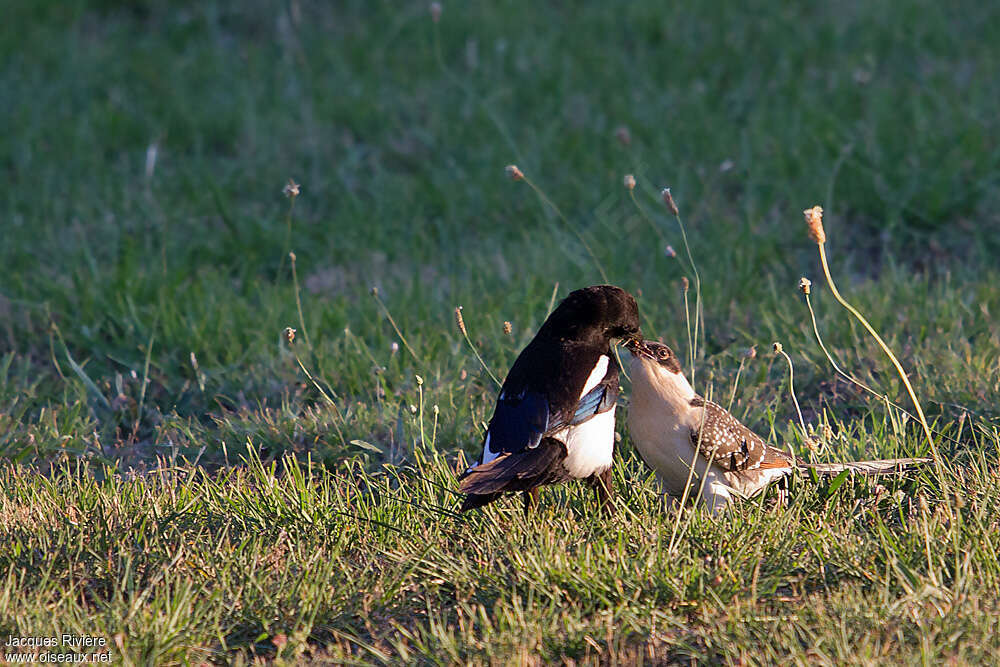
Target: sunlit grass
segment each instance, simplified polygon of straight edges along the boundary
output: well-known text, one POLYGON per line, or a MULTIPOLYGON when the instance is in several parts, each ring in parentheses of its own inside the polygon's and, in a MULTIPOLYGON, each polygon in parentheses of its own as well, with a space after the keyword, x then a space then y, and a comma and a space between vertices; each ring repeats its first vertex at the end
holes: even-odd
MULTIPOLYGON (((995 556, 999 493, 986 458, 952 469, 964 482, 955 511, 937 503, 935 489, 922 479, 886 488, 851 479, 831 495, 805 478, 797 482, 788 507, 751 502, 716 520, 695 512, 674 552, 666 550, 672 529, 643 466, 628 453, 616 471, 621 511, 610 523, 593 511, 585 488, 569 486, 544 492, 539 515, 526 522, 515 503, 504 503, 484 513, 455 515, 454 466, 435 449, 417 449, 408 464, 371 469, 347 461, 331 470, 287 457, 270 465, 253 457, 237 467, 215 471, 166 465, 141 477, 125 478, 67 464, 45 479, 23 467, 4 467, 0 534, 8 547, 0 556, 0 598, 6 611, 3 630, 44 629, 123 636, 121 651, 133 660, 152 655, 157 663, 253 655, 393 662, 421 656, 476 661, 506 660, 526 652, 548 662, 566 656, 654 656, 659 659, 737 660, 757 628, 764 632, 753 656, 806 658, 815 650, 842 657, 877 638, 884 659, 901 660, 920 650, 932 661, 958 655, 986 659, 1000 649, 981 610, 994 609, 1000 574, 995 556), (962 627, 969 641, 945 642, 940 638, 962 627)), ((999 445, 995 433, 980 444, 990 449, 999 445)))

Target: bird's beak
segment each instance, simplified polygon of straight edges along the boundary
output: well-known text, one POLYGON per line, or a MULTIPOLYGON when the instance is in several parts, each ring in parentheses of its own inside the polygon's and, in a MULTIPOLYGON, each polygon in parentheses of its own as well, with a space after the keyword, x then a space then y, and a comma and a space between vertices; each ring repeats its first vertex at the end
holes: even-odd
POLYGON ((644 357, 652 359, 653 355, 649 350, 644 341, 640 338, 631 338, 626 341, 625 346, 628 349, 630 353, 637 357, 644 357))

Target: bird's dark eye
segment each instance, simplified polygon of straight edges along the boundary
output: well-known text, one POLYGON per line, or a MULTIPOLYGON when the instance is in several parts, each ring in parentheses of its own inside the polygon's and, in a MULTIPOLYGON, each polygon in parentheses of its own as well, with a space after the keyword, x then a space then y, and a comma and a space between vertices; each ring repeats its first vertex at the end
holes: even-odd
POLYGON ((657 352, 658 357, 661 359, 665 359, 669 356, 666 350, 662 348, 660 348, 657 352))

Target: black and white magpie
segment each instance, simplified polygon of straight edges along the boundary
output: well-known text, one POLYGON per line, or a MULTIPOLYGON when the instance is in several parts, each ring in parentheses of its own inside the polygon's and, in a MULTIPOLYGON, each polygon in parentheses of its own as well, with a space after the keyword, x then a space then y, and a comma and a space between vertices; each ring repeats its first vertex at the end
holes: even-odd
POLYGON ((503 383, 485 438, 480 460, 463 474, 459 490, 467 494, 460 510, 464 511, 486 505, 507 492, 523 491, 525 513, 537 502, 540 486, 576 479, 586 479, 594 486, 602 509, 609 510, 616 402, 619 392, 619 367, 611 351, 611 340, 640 337, 638 309, 635 299, 623 289, 608 284, 580 289, 569 294, 547 318, 532 341, 522 350, 503 383))

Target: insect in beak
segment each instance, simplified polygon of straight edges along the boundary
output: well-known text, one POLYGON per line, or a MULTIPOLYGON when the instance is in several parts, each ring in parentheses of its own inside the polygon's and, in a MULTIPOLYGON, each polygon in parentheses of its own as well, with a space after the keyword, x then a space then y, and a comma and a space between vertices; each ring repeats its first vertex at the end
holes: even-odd
POLYGON ((625 340, 625 346, 629 351, 631 353, 636 356, 642 356, 652 358, 652 354, 651 354, 641 338, 635 337, 625 340))

